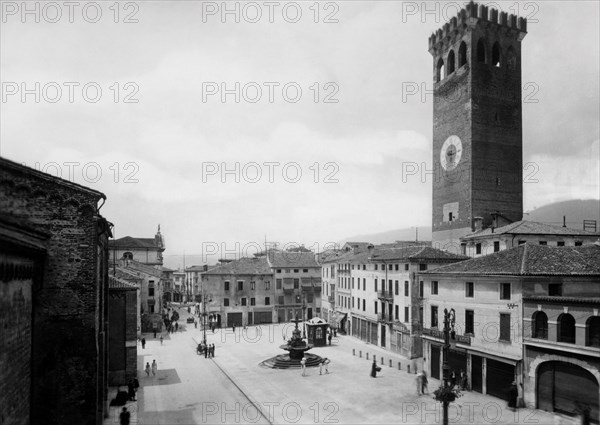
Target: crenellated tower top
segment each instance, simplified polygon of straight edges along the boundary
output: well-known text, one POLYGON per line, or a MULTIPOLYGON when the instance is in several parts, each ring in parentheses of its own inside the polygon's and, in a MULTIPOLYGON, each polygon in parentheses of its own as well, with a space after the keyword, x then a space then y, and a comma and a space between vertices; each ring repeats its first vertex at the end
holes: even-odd
POLYGON ((505 36, 513 37, 518 41, 522 41, 527 33, 527 22, 526 18, 521 17, 494 9, 471 1, 466 7, 459 12, 457 16, 452 18, 445 25, 430 36, 429 41, 429 52, 434 55, 454 40, 461 37, 468 28, 473 28, 479 24, 493 31, 502 31, 505 36))

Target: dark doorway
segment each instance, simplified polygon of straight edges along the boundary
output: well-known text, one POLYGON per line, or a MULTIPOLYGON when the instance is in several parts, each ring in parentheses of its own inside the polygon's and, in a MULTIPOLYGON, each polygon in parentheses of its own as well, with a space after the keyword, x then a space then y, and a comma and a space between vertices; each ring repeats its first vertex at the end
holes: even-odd
POLYGON ((440 347, 438 346, 433 346, 432 344, 431 349, 431 357, 430 361, 431 367, 431 377, 435 379, 440 379, 440 347))
POLYGON ((482 385, 482 357, 473 355, 471 357, 471 382, 472 390, 477 392, 482 393, 483 390, 482 385))

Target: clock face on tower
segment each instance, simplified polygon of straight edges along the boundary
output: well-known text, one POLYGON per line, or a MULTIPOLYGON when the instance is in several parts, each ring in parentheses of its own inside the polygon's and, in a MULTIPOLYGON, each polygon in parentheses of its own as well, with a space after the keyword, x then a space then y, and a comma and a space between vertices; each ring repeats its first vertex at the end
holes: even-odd
POLYGON ((462 143, 459 137, 455 135, 450 135, 445 141, 441 149, 440 154, 440 162, 443 169, 447 171, 450 171, 456 168, 460 161, 462 154, 462 143))

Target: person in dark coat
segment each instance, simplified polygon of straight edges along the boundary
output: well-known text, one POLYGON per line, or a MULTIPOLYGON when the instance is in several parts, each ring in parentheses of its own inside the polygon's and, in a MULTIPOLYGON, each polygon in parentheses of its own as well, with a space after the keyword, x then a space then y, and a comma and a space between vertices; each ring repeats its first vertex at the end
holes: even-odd
POLYGON ((508 395, 508 407, 512 409, 516 409, 517 407, 518 391, 515 380, 513 381, 509 390, 508 395))
POLYGON ((328 335, 328 341, 330 346, 331 346, 332 336, 332 332, 330 331, 328 335))
POLYGON ((131 416, 126 407, 123 407, 119 417, 120 419, 120 425, 129 425, 130 423, 130 416, 131 416))
POLYGON ((212 350, 211 352, 213 359, 215 355, 215 346, 213 342, 212 346, 212 350))
POLYGON ((136 401, 135 395, 135 386, 133 381, 131 378, 128 383, 128 399, 131 401, 136 401))
POLYGON ((371 370, 371 377, 375 378, 377 373, 378 372, 382 369, 381 368, 377 366, 376 360, 374 357, 371 370))
POLYGON ((146 341, 144 337, 141 340, 141 344, 143 349, 145 349, 146 341))
POLYGON ((205 357, 205 358, 209 358, 208 357, 209 352, 208 345, 205 345, 204 351, 205 357))

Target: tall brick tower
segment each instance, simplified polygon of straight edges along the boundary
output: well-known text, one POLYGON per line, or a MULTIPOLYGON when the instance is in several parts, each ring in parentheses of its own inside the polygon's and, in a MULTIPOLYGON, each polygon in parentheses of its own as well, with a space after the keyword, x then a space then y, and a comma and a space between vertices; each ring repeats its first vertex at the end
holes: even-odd
POLYGON ((498 213, 510 221, 521 220, 523 211, 522 196, 522 114, 521 91, 521 42, 526 34, 526 20, 472 2, 429 38, 429 51, 433 57, 434 93, 433 136, 433 161, 435 173, 433 185, 432 238, 435 247, 460 252, 460 237, 472 232, 475 228, 475 218, 482 218, 484 227, 491 226, 492 214, 498 213))

